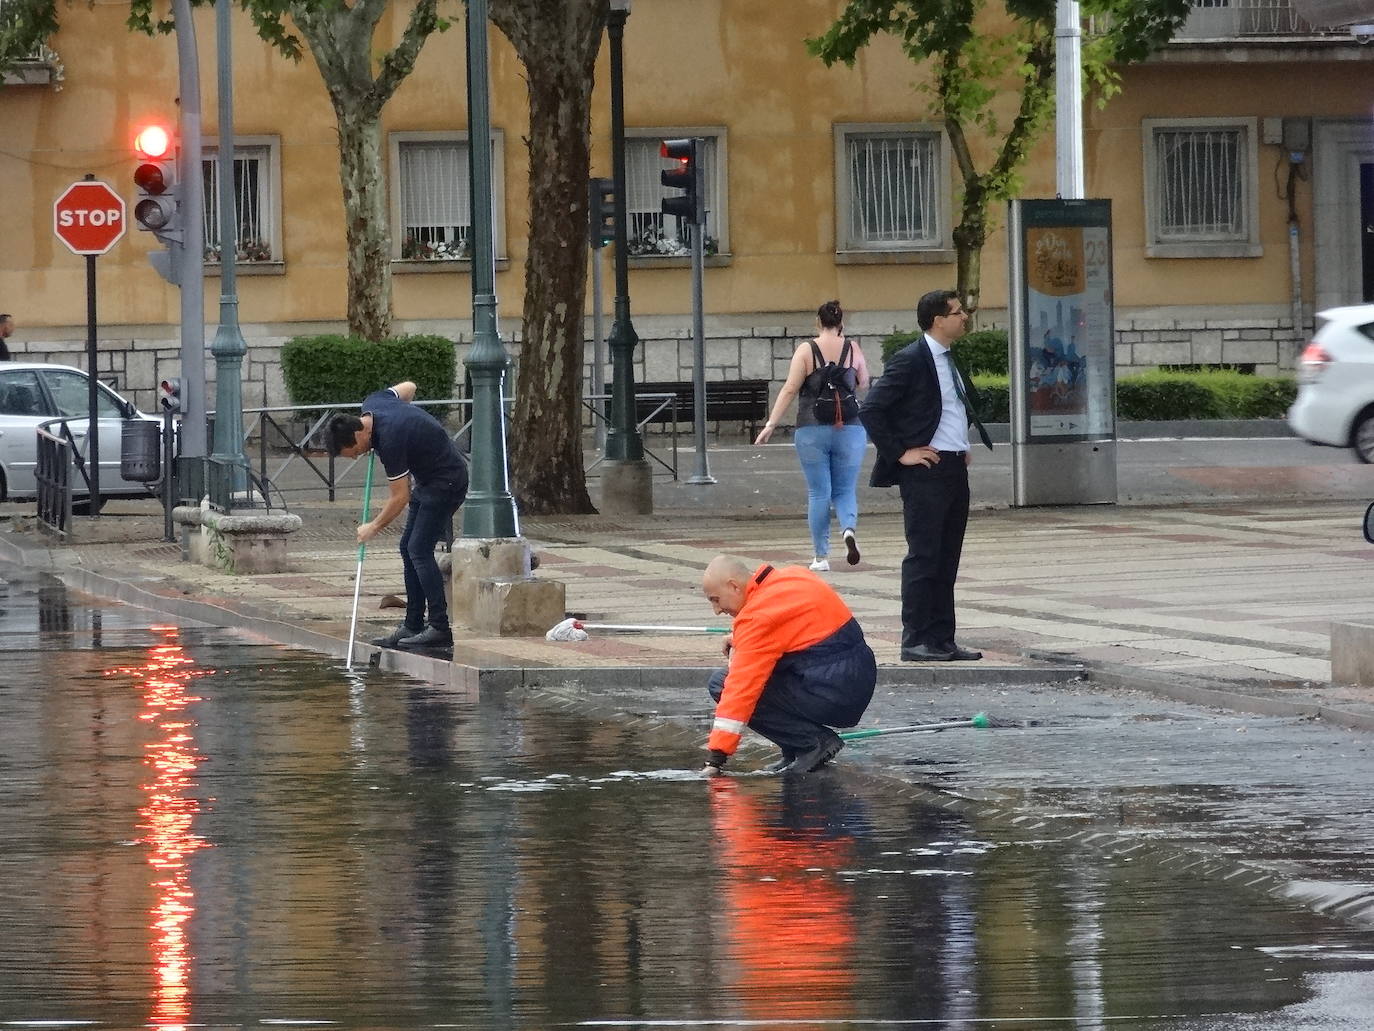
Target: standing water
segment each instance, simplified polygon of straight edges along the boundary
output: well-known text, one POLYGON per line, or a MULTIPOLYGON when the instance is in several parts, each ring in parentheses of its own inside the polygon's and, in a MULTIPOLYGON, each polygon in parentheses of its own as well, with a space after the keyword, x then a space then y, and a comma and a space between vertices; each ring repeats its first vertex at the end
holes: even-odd
POLYGON ((0 569, 0 984, 0 1026, 114 1028, 216 1026, 464 1027, 1035 1028, 1328 1028, 1374 1026, 1370 937, 1227 882, 1096 855, 1051 838, 1016 837, 895 792, 856 761, 809 777, 698 779, 699 751, 653 726, 592 719, 510 693, 467 698, 373 671, 363 677, 315 655, 250 642, 227 630, 172 625, 137 609, 102 605, 0 569))

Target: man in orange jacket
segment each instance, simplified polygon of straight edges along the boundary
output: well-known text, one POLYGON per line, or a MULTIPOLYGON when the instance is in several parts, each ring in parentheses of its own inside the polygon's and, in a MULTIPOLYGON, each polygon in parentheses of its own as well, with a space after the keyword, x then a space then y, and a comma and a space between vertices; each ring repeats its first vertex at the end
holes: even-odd
POLYGON ((796 565, 778 569, 766 563, 754 569, 740 559, 719 554, 708 566, 703 577, 703 591, 716 613, 734 616, 733 628, 724 645, 730 666, 713 674, 707 687, 717 704, 703 774, 714 777, 737 748, 745 726, 778 745, 783 757, 769 769, 807 774, 836 756, 844 743, 831 728, 856 726, 872 697, 876 682, 876 661, 855 618, 837 593, 817 575, 796 565))

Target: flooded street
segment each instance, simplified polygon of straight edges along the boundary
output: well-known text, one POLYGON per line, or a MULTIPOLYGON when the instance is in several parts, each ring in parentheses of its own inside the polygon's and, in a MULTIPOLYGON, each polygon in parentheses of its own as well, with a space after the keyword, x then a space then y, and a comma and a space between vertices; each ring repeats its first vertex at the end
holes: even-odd
POLYGON ((1158 862, 1107 857, 1057 834, 974 818, 905 794, 847 753, 839 768, 799 779, 743 776, 705 783, 691 734, 508 692, 469 698, 204 627, 177 627, 135 608, 102 605, 0 566, 0 1027, 336 1026, 349 1028, 776 1027, 1310 1029, 1374 1027, 1374 934, 1248 888, 1239 878, 1199 876, 1158 862))

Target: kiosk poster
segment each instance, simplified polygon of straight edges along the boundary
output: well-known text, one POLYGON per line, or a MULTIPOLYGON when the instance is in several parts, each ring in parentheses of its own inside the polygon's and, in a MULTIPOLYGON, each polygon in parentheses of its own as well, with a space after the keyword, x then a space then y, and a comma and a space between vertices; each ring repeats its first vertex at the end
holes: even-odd
POLYGON ((1028 225, 1025 230, 1026 292, 1026 382, 1029 437, 1101 437, 1113 434, 1114 361, 1109 228, 1105 225, 1028 225))

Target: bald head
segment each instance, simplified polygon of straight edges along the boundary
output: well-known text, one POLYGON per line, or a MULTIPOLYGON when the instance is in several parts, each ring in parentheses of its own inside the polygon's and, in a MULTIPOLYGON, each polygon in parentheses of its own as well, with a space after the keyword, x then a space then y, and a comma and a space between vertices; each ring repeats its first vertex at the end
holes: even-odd
POLYGON ((704 573, 702 582, 703 592, 717 614, 737 615, 745 599, 746 587, 754 571, 743 559, 721 554, 711 560, 704 573))

